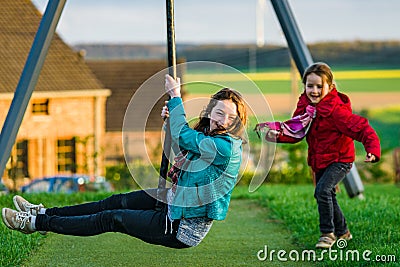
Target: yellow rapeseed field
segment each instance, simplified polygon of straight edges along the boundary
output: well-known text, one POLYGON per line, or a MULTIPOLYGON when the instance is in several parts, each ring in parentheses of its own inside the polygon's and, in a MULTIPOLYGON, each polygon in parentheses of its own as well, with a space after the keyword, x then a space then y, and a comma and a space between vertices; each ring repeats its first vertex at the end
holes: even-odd
MULTIPOLYGON (((238 81, 246 79, 246 77, 254 81, 261 81, 284 80, 290 80, 291 78, 290 72, 285 72, 245 73, 241 73, 219 73, 197 74, 186 74, 185 77, 186 81, 199 81, 204 80, 227 81, 238 81)), ((335 79, 341 80, 350 79, 377 79, 400 78, 400 70, 355 70, 353 71, 334 71, 334 75, 335 79)))

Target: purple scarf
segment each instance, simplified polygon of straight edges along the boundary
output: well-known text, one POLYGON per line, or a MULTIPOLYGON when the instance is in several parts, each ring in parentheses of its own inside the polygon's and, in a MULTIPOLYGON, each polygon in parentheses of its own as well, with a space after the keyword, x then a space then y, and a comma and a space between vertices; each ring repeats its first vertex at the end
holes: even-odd
POLYGON ((270 130, 278 131, 276 132, 278 133, 273 135, 276 137, 271 139, 276 139, 279 135, 283 135, 300 139, 304 137, 307 133, 311 125, 312 120, 316 117, 316 107, 309 105, 306 108, 306 113, 294 117, 284 122, 267 122, 261 123, 256 125, 255 130, 260 137, 260 131, 263 131, 266 127, 266 134, 265 138, 270 141, 272 141, 268 134, 270 130))

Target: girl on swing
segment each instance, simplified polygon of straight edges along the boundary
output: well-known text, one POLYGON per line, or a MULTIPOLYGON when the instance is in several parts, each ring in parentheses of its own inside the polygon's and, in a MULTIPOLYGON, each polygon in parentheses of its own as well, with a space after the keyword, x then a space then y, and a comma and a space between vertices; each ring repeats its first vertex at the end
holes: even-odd
POLYGON ((192 130, 187 123, 181 97, 180 78, 175 79, 166 74, 165 81, 165 89, 171 98, 161 112, 162 118, 169 117, 172 142, 178 146, 180 151, 176 151, 177 157, 175 164, 168 173, 174 183, 171 189, 165 189, 169 200, 161 203, 162 208, 156 209, 156 189, 150 189, 121 194, 117 194, 100 201, 71 206, 46 208, 41 204, 32 204, 20 196, 14 196, 13 201, 18 211, 7 208, 2 208, 2 220, 8 228, 29 234, 39 231, 42 235, 49 231, 64 235, 91 236, 107 232, 118 232, 127 234, 149 243, 174 248, 185 248, 197 246, 207 234, 214 220, 224 220, 227 214, 231 193, 235 184, 241 162, 243 134, 247 120, 246 110, 243 99, 239 93, 228 88, 222 89, 212 96, 210 102, 200 115, 199 121, 192 130))

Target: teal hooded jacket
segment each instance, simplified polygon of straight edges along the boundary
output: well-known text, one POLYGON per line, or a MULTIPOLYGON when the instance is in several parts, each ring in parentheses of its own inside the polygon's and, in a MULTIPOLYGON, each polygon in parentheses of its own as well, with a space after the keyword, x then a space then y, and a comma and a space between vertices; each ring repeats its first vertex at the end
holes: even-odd
POLYGON ((176 219, 200 217, 207 217, 214 220, 221 220, 225 219, 229 206, 231 194, 236 182, 242 158, 242 140, 227 134, 221 134, 213 136, 208 136, 189 127, 183 106, 182 100, 179 96, 169 100, 167 106, 169 111, 170 127, 172 142, 179 145, 180 150, 188 151, 179 176, 174 199, 170 207, 171 219, 176 219))

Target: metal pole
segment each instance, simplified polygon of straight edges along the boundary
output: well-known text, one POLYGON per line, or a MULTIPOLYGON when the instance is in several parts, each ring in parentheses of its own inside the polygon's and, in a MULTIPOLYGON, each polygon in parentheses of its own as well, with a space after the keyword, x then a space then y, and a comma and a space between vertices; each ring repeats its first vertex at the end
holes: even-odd
POLYGON ((309 51, 302 37, 291 9, 287 0, 271 0, 272 4, 281 26, 286 38, 290 51, 298 69, 302 76, 307 67, 313 63, 313 60, 309 51))
MULTIPOLYGON (((175 42, 174 19, 174 0, 166 0, 166 4, 167 32, 167 56, 169 71, 169 73, 175 80, 177 76, 176 67, 176 53, 175 42)), ((171 137, 169 119, 166 119, 165 136, 160 171, 157 194, 157 203, 156 207, 160 210, 160 200, 165 198, 162 194, 166 186, 166 182, 167 174, 170 163, 169 158, 171 151, 171 137)))
MULTIPOLYGON (((286 38, 291 54, 294 60, 299 71, 301 76, 303 75, 307 67, 313 63, 313 59, 312 58, 309 50, 304 41, 302 37, 291 9, 287 0, 271 0, 271 2, 279 21, 286 38)), ((364 189, 363 185, 357 170, 354 163, 351 172, 345 177, 344 181, 348 195, 351 197, 358 196, 356 195, 362 196, 364 189)))
POLYGON ((67 0, 54 0, 49 1, 39 27, 22 73, 18 84, 8 113, 0 136, 0 149, 1 153, 0 166, 0 173, 3 174, 4 170, 17 136, 18 131, 22 122, 23 117, 32 94, 35 87, 52 39, 60 17, 65 4, 67 0))

